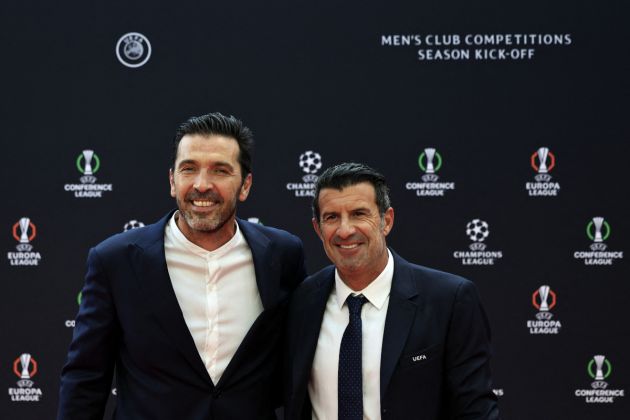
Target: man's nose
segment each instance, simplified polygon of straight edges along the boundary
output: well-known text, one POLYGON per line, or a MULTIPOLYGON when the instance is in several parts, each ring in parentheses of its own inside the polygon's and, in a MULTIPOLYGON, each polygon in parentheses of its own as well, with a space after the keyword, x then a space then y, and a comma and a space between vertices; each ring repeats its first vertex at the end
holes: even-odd
POLYGON ((337 234, 340 238, 344 239, 347 238, 355 233, 355 228, 353 223, 347 218, 342 218, 340 222, 340 224, 337 230, 337 234))
POLYGON ((204 192, 210 190, 214 187, 212 176, 208 172, 204 171, 199 171, 195 179, 193 186, 196 190, 200 192, 204 192))

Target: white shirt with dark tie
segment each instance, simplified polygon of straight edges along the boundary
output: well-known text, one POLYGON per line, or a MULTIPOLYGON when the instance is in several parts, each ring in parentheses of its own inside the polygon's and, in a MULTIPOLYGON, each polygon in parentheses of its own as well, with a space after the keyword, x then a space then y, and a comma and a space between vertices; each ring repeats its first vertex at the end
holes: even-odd
POLYGON ((388 261, 384 270, 362 291, 354 291, 346 285, 335 269, 335 285, 327 301, 312 367, 308 388, 309 395, 312 405, 312 418, 320 420, 335 420, 338 415, 338 368, 340 344, 349 320, 348 308, 345 302, 349 294, 362 295, 369 301, 363 305, 361 316, 362 320, 362 370, 364 419, 369 420, 380 419, 380 366, 383 335, 394 269, 393 258, 388 249, 388 261))

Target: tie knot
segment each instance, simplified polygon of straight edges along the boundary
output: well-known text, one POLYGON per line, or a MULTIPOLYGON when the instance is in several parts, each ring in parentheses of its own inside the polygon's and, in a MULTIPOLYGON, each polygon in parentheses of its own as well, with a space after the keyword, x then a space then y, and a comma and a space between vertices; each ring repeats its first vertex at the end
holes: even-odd
POLYGON ((350 313, 354 315, 359 314, 360 314, 362 306, 367 302, 367 299, 362 295, 355 296, 351 294, 347 298, 346 302, 348 306, 349 310, 350 313))

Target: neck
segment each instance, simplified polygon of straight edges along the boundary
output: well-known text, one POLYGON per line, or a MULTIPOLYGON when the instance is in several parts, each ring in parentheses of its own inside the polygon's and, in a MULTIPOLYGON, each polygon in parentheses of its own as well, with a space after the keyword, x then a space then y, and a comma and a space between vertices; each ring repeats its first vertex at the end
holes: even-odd
POLYGON ((370 270, 355 270, 349 269, 345 270, 337 268, 340 277, 345 284, 354 291, 360 291, 364 289, 372 283, 384 270, 387 265, 388 259, 388 253, 385 253, 385 257, 370 270))
POLYGON ((182 217, 178 213, 176 216, 176 222, 178 227, 182 233, 189 241, 202 248, 208 251, 213 251, 219 248, 229 241, 235 235, 236 227, 235 217, 228 218, 222 225, 211 231, 204 231, 191 229, 182 217))

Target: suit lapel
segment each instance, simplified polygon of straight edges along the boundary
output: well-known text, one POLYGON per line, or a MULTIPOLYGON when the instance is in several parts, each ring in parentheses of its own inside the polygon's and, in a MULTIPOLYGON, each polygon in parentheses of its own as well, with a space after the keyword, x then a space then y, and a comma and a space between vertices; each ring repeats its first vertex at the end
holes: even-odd
POLYGON ((133 246, 132 255, 132 261, 138 282, 146 299, 146 303, 162 328, 187 361, 209 385, 213 385, 210 377, 202 361, 185 321, 169 276, 164 253, 164 229, 172 214, 172 212, 154 225, 147 227, 147 234, 133 246))
POLYGON ((384 331, 381 358, 381 372, 380 393, 382 401, 405 344, 418 309, 417 304, 410 299, 418 295, 417 286, 412 281, 412 273, 407 262, 392 251, 394 259, 394 271, 390 296, 384 331))
POLYGON ((284 298, 280 293, 280 275, 275 275, 274 270, 273 249, 274 245, 269 238, 259 231, 248 222, 237 219, 238 224, 251 250, 253 259, 256 281, 258 289, 264 309, 267 310, 284 298))
MULTIPOLYGON (((293 343, 292 348, 294 349, 292 369, 292 382, 294 395, 306 395, 306 390, 316 349, 322 322, 328 298, 334 284, 334 268, 331 266, 322 273, 316 284, 305 299, 303 304, 296 315, 300 321, 292 336, 293 343)), ((301 406, 303 402, 298 405, 301 406)))

